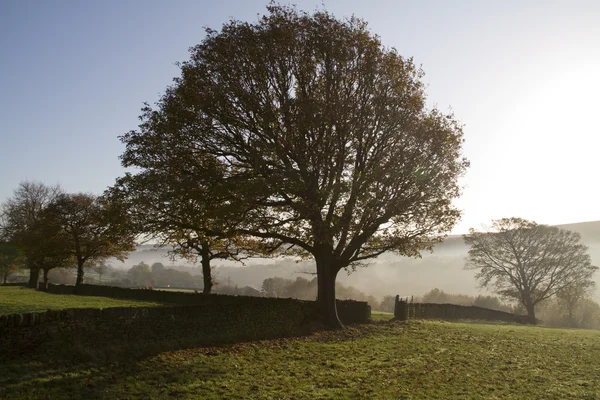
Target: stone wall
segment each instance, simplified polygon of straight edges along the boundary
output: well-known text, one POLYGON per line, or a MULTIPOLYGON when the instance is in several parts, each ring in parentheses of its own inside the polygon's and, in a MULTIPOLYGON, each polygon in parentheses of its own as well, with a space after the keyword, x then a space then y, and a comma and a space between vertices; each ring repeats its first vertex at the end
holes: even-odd
POLYGON ((282 300, 276 302, 198 305, 192 306, 136 308, 132 307, 97 309, 75 309, 0 316, 0 354, 10 357, 31 354, 43 348, 77 344, 84 347, 119 346, 131 347, 140 344, 152 346, 157 345, 162 349, 236 342, 252 340, 285 337, 307 333, 319 328, 317 310, 315 303, 282 300))
MULTIPOLYGON (((36 313, 5 315, 0 316, 0 357, 14 357, 30 355, 48 349, 75 345, 81 348, 94 349, 117 347, 121 350, 148 347, 163 350, 253 340, 287 337, 306 334, 321 328, 317 304, 313 301, 239 296, 209 295, 128 289, 108 288, 108 292, 128 295, 120 298, 133 298, 132 291, 140 292, 136 298, 146 300, 178 302, 183 305, 159 307, 123 307, 100 309, 71 309, 36 313)), ((370 319, 370 308, 366 302, 338 301, 340 319, 346 324, 366 322, 370 319)), ((54 293, 72 293, 73 287, 61 285, 51 285, 48 290, 54 293)), ((84 285, 83 294, 94 292, 92 285, 84 285)))
MULTIPOLYGON (((249 296, 236 296, 215 294, 207 295, 199 293, 156 290, 134 289, 117 287, 82 284, 77 287, 69 285, 59 285, 49 284, 46 292, 60 294, 75 294, 89 296, 97 296, 124 299, 151 301, 181 305, 197 305, 255 303, 278 301, 283 299, 278 299, 249 296)), ((338 300, 337 304, 338 314, 342 322, 346 324, 361 323, 366 323, 370 320, 371 310, 367 302, 347 300, 338 300)))
POLYGON ((421 319, 433 319, 456 320, 464 319, 477 320, 500 321, 506 322, 527 323, 527 317, 506 312, 473 306, 462 306, 450 304, 416 303, 409 303, 400 299, 397 296, 394 314, 396 320, 421 319))

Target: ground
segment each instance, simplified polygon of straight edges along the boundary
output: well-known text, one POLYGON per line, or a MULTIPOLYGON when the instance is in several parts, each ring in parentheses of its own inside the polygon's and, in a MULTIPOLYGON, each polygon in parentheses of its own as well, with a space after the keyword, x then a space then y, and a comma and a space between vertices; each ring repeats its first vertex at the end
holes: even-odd
POLYGON ((43 312, 50 309, 57 310, 71 308, 97 308, 120 307, 140 307, 159 306, 164 304, 154 302, 131 300, 123 300, 103 297, 89 296, 80 296, 60 295, 41 292, 31 289, 15 286, 0 286, 0 315, 34 312, 43 312))
POLYGON ((357 326, 338 332, 323 332, 300 338, 272 340, 206 348, 187 349, 116 361, 85 353, 85 349, 56 349, 56 356, 0 362, 0 398, 20 399, 51 398, 104 398, 135 399, 175 398, 182 399, 364 399, 600 399, 600 332, 498 324, 411 321, 407 323, 389 322, 357 326))

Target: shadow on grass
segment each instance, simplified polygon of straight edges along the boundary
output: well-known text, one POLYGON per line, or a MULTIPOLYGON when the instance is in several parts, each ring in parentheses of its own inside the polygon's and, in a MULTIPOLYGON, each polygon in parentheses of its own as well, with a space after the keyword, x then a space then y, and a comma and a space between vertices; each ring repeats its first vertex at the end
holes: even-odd
MULTIPOLYGON (((70 398, 106 398, 106 393, 117 393, 127 398, 129 391, 138 392, 151 391, 156 394, 161 391, 161 385, 184 384, 193 380, 212 380, 227 372, 227 367, 221 363, 221 359, 210 357, 216 361, 202 368, 201 374, 192 376, 187 373, 184 365, 171 358, 172 352, 165 349, 170 347, 174 350, 187 350, 181 346, 175 346, 172 342, 169 346, 146 343, 131 347, 104 346, 101 350, 78 343, 74 344, 62 348, 50 349, 32 356, 24 355, 20 358, 0 358, 0 398, 14 399, 27 398, 49 398, 53 399, 70 398), (149 368, 147 360, 158 357, 161 368, 149 368), (143 378, 144 387, 136 387, 139 378, 143 378)), ((221 346, 197 348, 193 351, 206 355, 217 355, 221 346)), ((177 394, 163 393, 169 396, 177 394)))
MULTIPOLYGON (((219 381, 223 375, 237 376, 235 360, 236 355, 254 352, 254 348, 268 348, 284 347, 297 340, 323 343, 328 342, 352 341, 376 331, 376 326, 363 325, 342 331, 322 331, 309 335, 259 341, 248 341, 231 344, 219 344, 199 346, 188 339, 167 342, 153 341, 141 341, 137 343, 78 343, 45 345, 33 354, 23 354, 16 358, 0 358, 0 398, 18 399, 23 398, 49 398, 53 399, 70 398, 136 398, 179 397, 193 390, 194 385, 219 381), (190 368, 190 361, 200 359, 201 363, 195 362, 194 368, 190 368)), ((226 394, 227 388, 215 387, 216 393, 226 394)))

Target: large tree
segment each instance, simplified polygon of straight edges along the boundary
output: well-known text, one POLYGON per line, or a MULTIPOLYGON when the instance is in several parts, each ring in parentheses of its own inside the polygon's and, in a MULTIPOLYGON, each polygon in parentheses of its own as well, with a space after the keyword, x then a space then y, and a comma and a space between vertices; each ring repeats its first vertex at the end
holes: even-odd
POLYGON ((0 233, 2 240, 20 249, 23 253, 26 260, 26 267, 30 270, 29 287, 37 288, 41 266, 39 261, 44 249, 43 234, 45 219, 45 211, 51 202, 61 194, 61 188, 57 186, 48 186, 40 182, 30 181, 25 181, 20 183, 18 188, 14 190, 13 196, 3 203, 0 213, 0 233))
POLYGON ((534 307, 542 301, 560 293, 564 293, 577 287, 586 288, 591 285, 593 275, 598 268, 592 265, 586 246, 580 243, 580 235, 574 232, 517 218, 505 218, 493 221, 487 232, 481 232, 471 229, 469 234, 464 236, 465 243, 471 247, 468 253, 466 268, 478 271, 476 277, 483 287, 489 288, 504 298, 518 301, 527 311, 531 323, 536 323, 534 307))
POLYGON ((463 139, 461 127, 454 117, 426 107, 421 70, 394 49, 385 47, 361 19, 338 20, 327 12, 305 13, 291 7, 271 5, 267 15, 254 24, 237 21, 226 23, 220 31, 209 30, 202 43, 191 49, 191 59, 181 65, 182 74, 166 92, 154 109, 148 106, 143 110, 141 128, 121 137, 127 147, 123 157, 124 165, 149 169, 158 164, 169 165, 177 174, 203 180, 208 175, 201 162, 188 163, 195 158, 219 163, 218 194, 223 203, 239 211, 243 217, 235 226, 238 233, 288 244, 298 253, 315 257, 318 281, 318 300, 325 323, 331 327, 341 327, 335 305, 335 282, 337 273, 390 250, 408 256, 416 256, 442 238, 461 214, 450 202, 461 193, 457 181, 469 163, 460 155, 463 139))
POLYGON ((57 197, 48 207, 48 213, 55 219, 65 235, 68 236, 68 248, 71 255, 74 259, 77 267, 77 274, 76 285, 83 283, 84 267, 90 267, 111 257, 123 260, 129 253, 135 249, 135 235, 125 215, 104 198, 84 193, 64 194, 57 197))

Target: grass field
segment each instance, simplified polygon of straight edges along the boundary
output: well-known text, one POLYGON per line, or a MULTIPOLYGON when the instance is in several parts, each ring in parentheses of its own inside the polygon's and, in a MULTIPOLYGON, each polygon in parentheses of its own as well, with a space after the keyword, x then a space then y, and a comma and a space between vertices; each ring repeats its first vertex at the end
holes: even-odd
POLYGON ((19 313, 36 312, 42 312, 50 309, 54 310, 72 308, 97 308, 120 307, 134 307, 161 306, 161 303, 153 302, 130 300, 122 300, 102 297, 88 296, 81 296, 50 294, 22 287, 0 286, 0 315, 19 313))
POLYGON ((49 357, 0 363, 0 398, 13 399, 38 398, 65 399, 69 398, 144 399, 167 398, 190 399, 520 399, 600 399, 600 332, 580 330, 567 330, 497 324, 432 322, 413 321, 409 323, 383 323, 353 327, 341 332, 322 332, 303 338, 274 340, 208 348, 188 349, 110 363, 67 361, 71 350, 63 349, 64 357, 49 357))
POLYGON ((376 322, 379 321, 387 321, 391 320, 394 316, 394 314, 392 313, 376 311, 372 311, 371 314, 371 320, 376 322))

